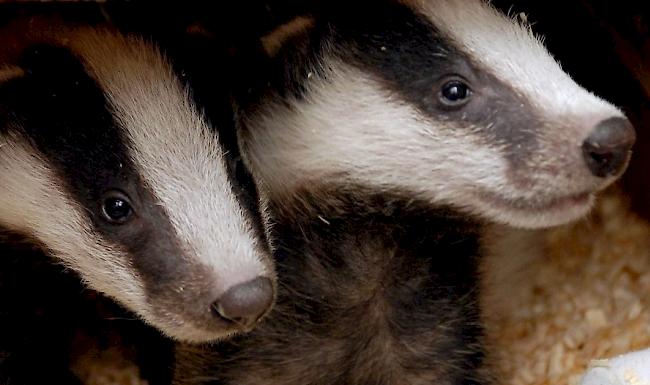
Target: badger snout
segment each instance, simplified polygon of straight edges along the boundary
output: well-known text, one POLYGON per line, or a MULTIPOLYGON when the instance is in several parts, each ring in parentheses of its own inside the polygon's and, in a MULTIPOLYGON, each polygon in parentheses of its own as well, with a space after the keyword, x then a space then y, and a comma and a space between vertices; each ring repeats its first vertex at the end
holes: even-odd
POLYGON ((184 280, 173 285, 161 285, 150 299, 154 312, 149 320, 153 324, 177 340, 200 343, 216 341, 240 333, 251 331, 272 308, 275 298, 276 289, 272 278, 264 275, 259 275, 251 279, 235 280, 226 283, 221 279, 209 279, 199 274, 193 274, 184 280))
POLYGON ((585 161, 592 174, 597 177, 602 178, 618 175, 625 169, 628 160, 636 137, 634 129, 630 122, 625 118, 616 117, 604 120, 597 125, 582 144, 582 149, 585 161))
POLYGON ((275 288, 270 278, 263 276, 258 276, 252 279, 225 285, 221 284, 213 285, 201 283, 194 287, 188 286, 186 291, 178 298, 183 304, 177 306, 176 310, 182 312, 185 325, 191 326, 205 336, 190 336, 184 339, 202 341, 215 340, 231 334, 250 331, 272 307, 275 296, 275 288))
POLYGON ((251 329, 257 322, 271 308, 274 296, 274 290, 271 280, 265 277, 258 277, 254 279, 234 286, 229 289, 212 304, 212 308, 217 316, 246 330, 251 329))
POLYGON ((594 202, 595 194, 613 183, 625 170, 629 161, 636 136, 634 128, 628 119, 619 114, 614 116, 602 113, 606 118, 595 118, 591 124, 588 117, 570 119, 565 117, 560 120, 578 122, 568 126, 560 124, 546 131, 546 136, 541 138, 537 146, 531 146, 527 162, 509 162, 509 171, 506 175, 505 188, 498 189, 486 187, 479 197, 481 213, 486 213, 492 219, 517 227, 536 228, 560 225, 577 219, 589 212, 594 202))

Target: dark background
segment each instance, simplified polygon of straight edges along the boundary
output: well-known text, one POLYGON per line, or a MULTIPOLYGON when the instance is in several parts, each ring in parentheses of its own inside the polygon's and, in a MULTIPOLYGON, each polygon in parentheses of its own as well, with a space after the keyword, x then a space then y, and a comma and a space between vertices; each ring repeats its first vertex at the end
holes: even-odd
MULTIPOLYGON (((3 234, 0 228, 0 383, 4 377, 23 378, 12 383, 48 383, 75 384, 79 383, 67 368, 81 355, 119 346, 125 358, 137 363, 152 385, 166 383, 171 355, 170 345, 153 330, 141 324, 131 315, 98 294, 83 288, 75 274, 55 265, 38 249, 3 234)), ((650 220, 650 1, 576 0, 554 1, 524 0, 494 0, 494 4, 511 14, 525 12, 537 32, 545 35, 548 48, 573 78, 586 88, 621 107, 636 127, 638 139, 630 166, 621 184, 635 211, 650 220)), ((309 8, 314 0, 266 0, 155 2, 133 1, 83 2, 9 2, 0 0, 0 25, 18 16, 38 12, 57 12, 71 19, 98 22, 108 19, 124 30, 142 33, 163 41, 188 31, 220 43, 220 49, 235 51, 253 42, 276 26, 309 8)))

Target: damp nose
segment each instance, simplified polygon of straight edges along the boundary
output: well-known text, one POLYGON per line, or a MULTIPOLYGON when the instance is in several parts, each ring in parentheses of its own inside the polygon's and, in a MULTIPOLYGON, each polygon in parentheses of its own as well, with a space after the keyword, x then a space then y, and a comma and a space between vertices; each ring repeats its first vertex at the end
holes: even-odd
POLYGON ((635 141, 635 131, 631 124, 627 119, 617 117, 604 120, 598 124, 589 136, 583 143, 582 148, 584 157, 588 167, 593 175, 601 178, 616 175, 623 171, 626 165, 632 147, 635 141))
POLYGON ((212 307, 217 314, 224 319, 232 322, 245 329, 249 329, 269 310, 272 305, 274 293, 274 289, 270 279, 263 277, 258 277, 254 279, 234 286, 227 290, 218 300, 213 303, 212 307))

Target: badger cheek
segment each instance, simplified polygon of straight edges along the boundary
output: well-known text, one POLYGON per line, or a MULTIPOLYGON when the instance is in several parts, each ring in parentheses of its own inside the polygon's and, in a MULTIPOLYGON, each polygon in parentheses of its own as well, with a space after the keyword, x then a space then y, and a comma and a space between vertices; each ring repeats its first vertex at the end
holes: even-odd
POLYGON ((501 124, 498 136, 495 132, 487 133, 486 143, 500 143, 499 148, 494 148, 502 159, 504 167, 500 171, 500 183, 489 183, 472 191, 473 198, 479 202, 479 213, 488 219, 501 223, 517 227, 532 228, 548 227, 562 224, 578 219, 586 214, 591 208, 593 201, 592 193, 598 190, 598 186, 586 171, 580 147, 574 144, 579 141, 570 139, 570 135, 557 135, 559 129, 550 130, 538 120, 532 119, 525 135, 511 127, 501 124))
POLYGON ((521 228, 543 228, 561 225, 580 218, 587 214, 593 205, 594 194, 586 193, 557 198, 547 198, 543 196, 537 197, 533 196, 518 199, 506 198, 502 195, 487 193, 477 193, 478 199, 483 202, 482 213, 495 222, 521 228))
POLYGON ((587 214, 593 203, 593 194, 597 189, 592 180, 583 176, 581 159, 559 145, 554 148, 544 146, 540 146, 525 157, 504 157, 506 166, 503 172, 503 183, 497 187, 493 185, 483 188, 476 188, 472 193, 473 198, 479 203, 479 212, 488 219, 508 225, 526 228, 541 228, 559 225, 578 219, 587 214))

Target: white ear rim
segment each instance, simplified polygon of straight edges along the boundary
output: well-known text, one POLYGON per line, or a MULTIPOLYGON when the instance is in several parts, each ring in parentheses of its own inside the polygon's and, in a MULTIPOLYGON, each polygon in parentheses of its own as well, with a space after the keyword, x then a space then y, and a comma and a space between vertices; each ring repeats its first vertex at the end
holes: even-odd
POLYGON ((304 16, 297 16, 297 17, 286 23, 279 26, 266 35, 261 38, 262 45, 267 54, 271 57, 274 57, 286 42, 289 39, 307 30, 313 26, 315 22, 312 17, 304 16))
POLYGON ((6 65, 0 65, 0 84, 15 78, 24 76, 25 74, 24 70, 18 66, 5 64, 6 65))

